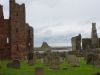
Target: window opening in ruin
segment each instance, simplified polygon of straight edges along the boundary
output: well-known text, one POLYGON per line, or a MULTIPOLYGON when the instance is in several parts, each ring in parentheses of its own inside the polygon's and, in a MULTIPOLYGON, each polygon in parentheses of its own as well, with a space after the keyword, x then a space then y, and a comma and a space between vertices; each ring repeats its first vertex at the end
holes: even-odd
POLYGON ((7 40, 6 38, 7 41, 7 45, 9 42, 9 37, 7 37, 7 40))
POLYGON ((30 46, 31 45, 29 41, 28 46, 30 46))

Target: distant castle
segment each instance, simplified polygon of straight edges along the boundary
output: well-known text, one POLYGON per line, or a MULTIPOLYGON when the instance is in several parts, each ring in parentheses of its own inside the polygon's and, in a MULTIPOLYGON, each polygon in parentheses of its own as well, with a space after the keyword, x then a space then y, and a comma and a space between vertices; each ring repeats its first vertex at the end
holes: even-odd
POLYGON ((3 11, 3 7, 4 6, 0 5, 0 59, 13 59, 17 58, 22 59, 26 59, 24 58, 28 55, 26 54, 31 51, 32 49, 33 51, 33 28, 29 26, 26 22, 25 11, 25 4, 20 5, 15 2, 15 0, 9 0, 10 13, 9 16, 10 16, 9 19, 4 19, 3 11))
POLYGON ((82 38, 80 33, 78 36, 72 37, 71 42, 72 40, 72 50, 79 50, 84 49, 82 50, 93 49, 100 48, 100 38, 98 38, 96 27, 96 23, 92 23, 92 27, 91 38, 82 38), (81 44, 82 44, 82 45, 81 46, 81 44))

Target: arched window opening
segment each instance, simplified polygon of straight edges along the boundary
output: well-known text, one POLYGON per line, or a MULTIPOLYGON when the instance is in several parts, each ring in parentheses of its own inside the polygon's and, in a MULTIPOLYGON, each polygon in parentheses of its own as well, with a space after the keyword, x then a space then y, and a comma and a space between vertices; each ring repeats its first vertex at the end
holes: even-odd
POLYGON ((7 44, 11 43, 9 42, 9 38, 8 36, 6 40, 7 44))

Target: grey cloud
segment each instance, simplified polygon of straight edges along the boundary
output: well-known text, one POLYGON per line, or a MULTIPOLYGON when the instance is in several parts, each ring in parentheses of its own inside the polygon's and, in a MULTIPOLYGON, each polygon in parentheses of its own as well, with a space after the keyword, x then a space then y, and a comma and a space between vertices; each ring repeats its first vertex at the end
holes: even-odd
MULTIPOLYGON (((53 45, 59 43, 64 44, 66 45, 67 43, 71 45, 71 37, 78 35, 80 33, 81 33, 83 38, 86 37, 91 37, 91 23, 93 22, 97 22, 98 35, 100 36, 100 26, 99 28, 100 22, 100 9, 99 11, 100 4, 100 0, 16 0, 19 4, 24 3, 26 4, 26 17, 27 21, 30 25, 34 27, 35 31, 35 46, 40 46, 43 41, 46 41, 53 45)), ((7 12, 8 10, 8 0, 0 0, 0 3, 6 6, 4 8, 5 13, 5 17, 7 18, 9 13, 7 12)))

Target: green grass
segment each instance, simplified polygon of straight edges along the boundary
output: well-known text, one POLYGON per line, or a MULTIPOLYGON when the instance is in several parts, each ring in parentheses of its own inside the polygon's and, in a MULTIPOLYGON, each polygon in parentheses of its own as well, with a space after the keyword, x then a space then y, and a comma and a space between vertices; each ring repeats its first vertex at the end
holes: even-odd
POLYGON ((0 73, 2 73, 2 75, 36 75, 34 74, 35 72, 35 68, 38 67, 43 67, 44 69, 44 75, 93 75, 97 72, 100 72, 100 68, 96 68, 96 67, 92 65, 88 65, 84 63, 86 62, 82 59, 80 65, 80 67, 71 67, 71 66, 66 63, 68 62, 65 62, 60 65, 60 69, 58 70, 51 70, 46 66, 40 63, 39 59, 34 66, 29 66, 27 63, 27 61, 22 61, 21 64, 21 69, 15 69, 7 68, 6 65, 9 61, 1 61, 0 64, 3 64, 1 66, 3 67, 0 69, 0 73), (63 68, 69 68, 67 70, 63 70, 63 68))

